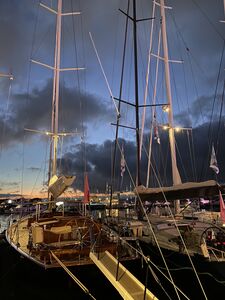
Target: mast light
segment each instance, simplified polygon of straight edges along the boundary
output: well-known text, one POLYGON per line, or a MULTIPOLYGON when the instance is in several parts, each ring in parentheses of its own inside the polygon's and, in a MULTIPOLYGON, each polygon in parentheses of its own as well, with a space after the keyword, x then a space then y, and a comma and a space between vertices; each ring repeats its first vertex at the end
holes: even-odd
POLYGON ((168 113, 169 111, 169 105, 163 105, 162 108, 163 112, 168 113))
POLYGON ((178 132, 182 131, 181 130, 181 128, 179 127, 175 127, 175 131, 178 132))

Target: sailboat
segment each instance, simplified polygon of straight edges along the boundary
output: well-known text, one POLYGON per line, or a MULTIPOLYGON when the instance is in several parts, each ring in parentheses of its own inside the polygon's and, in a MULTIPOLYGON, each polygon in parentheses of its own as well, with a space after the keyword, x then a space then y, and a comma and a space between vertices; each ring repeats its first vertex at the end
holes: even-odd
MULTIPOLYGON (((167 7, 164 0, 160 0, 157 4, 160 10, 161 22, 161 31, 163 55, 158 53, 153 55, 158 59, 162 60, 164 64, 165 79, 167 102, 166 104, 169 109, 167 127, 169 138, 170 152, 171 156, 172 182, 172 186, 162 186, 158 181, 158 187, 146 187, 143 185, 137 184, 135 188, 135 192, 137 196, 137 200, 140 204, 142 221, 146 222, 146 232, 142 239, 144 249, 154 248, 156 254, 157 250, 160 257, 162 253, 170 254, 174 257, 183 257, 184 266, 190 265, 192 267, 201 263, 207 267, 209 273, 212 272, 222 275, 225 279, 225 233, 224 202, 223 197, 224 191, 224 187, 215 180, 211 180, 199 182, 186 182, 182 183, 177 164, 176 152, 175 129, 173 117, 173 111, 171 87, 170 76, 170 61, 168 51, 168 46, 166 22, 166 16, 165 11, 167 7), (220 212, 216 212, 195 210, 190 203, 200 201, 200 199, 213 199, 219 199, 220 207, 220 212), (145 210, 148 205, 148 211, 145 210)), ((217 165, 214 147, 212 144, 212 153, 209 165, 218 175, 219 170, 217 165)))
MULTIPOLYGON (((180 268, 189 268, 193 271, 192 275, 197 279, 200 289, 204 295, 204 299, 208 299, 200 279, 199 274, 203 269, 216 278, 218 274, 225 278, 225 248, 224 211, 224 203, 223 199, 224 189, 216 180, 210 180, 199 182, 186 182, 182 183, 177 164, 176 153, 175 128, 173 117, 172 95, 171 91, 169 59, 167 40, 166 21, 165 9, 168 8, 163 0, 157 2, 153 1, 153 11, 158 7, 160 8, 159 27, 161 28, 160 35, 162 38, 163 55, 159 53, 153 55, 164 63, 164 68, 167 102, 160 104, 165 111, 169 110, 169 118, 166 128, 169 133, 169 140, 171 157, 172 181, 172 186, 163 186, 158 180, 158 187, 149 188, 142 185, 141 174, 141 155, 139 117, 139 108, 147 105, 139 105, 138 76, 138 69, 137 23, 143 20, 137 18, 136 11, 136 1, 133 0, 133 15, 123 11, 129 21, 132 21, 134 30, 133 39, 133 50, 135 65, 133 70, 135 79, 134 86, 135 104, 121 98, 121 92, 118 99, 119 103, 118 108, 120 109, 121 102, 135 109, 136 122, 134 127, 124 125, 120 123, 120 110, 117 116, 117 124, 113 124, 120 128, 134 129, 136 133, 136 178, 130 178, 133 184, 136 197, 136 208, 138 220, 143 229, 143 235, 139 237, 141 247, 144 254, 149 256, 149 266, 155 257, 156 259, 154 267, 158 266, 162 260, 162 268, 169 272, 167 257, 170 263, 173 259, 175 263, 179 262, 180 268), (215 197, 220 200, 221 212, 194 211, 190 203, 200 199, 209 199, 215 197)), ((118 131, 115 139, 122 156, 124 148, 118 144, 118 131)), ((157 144, 161 141, 155 132, 157 144)), ((172 284, 174 284, 171 274, 169 273, 172 284)), ((126 161, 125 163, 126 168, 130 168, 126 161)), ((153 12, 152 18, 154 21, 155 17, 153 12)), ((153 110, 153 119, 154 121, 155 114, 153 110)), ((154 102, 152 106, 157 106, 154 102)))
MULTIPOLYGON (((108 228, 99 220, 95 220, 91 214, 88 214, 86 209, 82 211, 78 202, 78 207, 72 212, 66 210, 66 203, 64 203, 63 209, 57 210, 56 203, 63 198, 59 198, 67 188, 71 186, 75 180, 75 176, 66 176, 62 174, 58 175, 57 157, 58 153, 58 142, 61 137, 73 135, 73 133, 58 132, 59 96, 59 79, 61 71, 79 71, 83 68, 74 68, 62 69, 60 64, 61 42, 61 29, 62 17, 79 15, 79 12, 63 13, 63 0, 58 0, 56 9, 40 4, 42 8, 56 15, 56 33, 54 66, 50 66, 33 60, 33 62, 52 69, 54 73, 53 84, 52 112, 51 129, 52 130, 45 132, 51 139, 48 193, 49 196, 47 201, 40 201, 36 203, 36 209, 35 214, 30 215, 26 215, 10 224, 6 231, 6 238, 9 244, 21 254, 30 260, 46 269, 51 268, 58 268, 72 266, 93 264, 93 259, 90 258, 90 252, 95 253, 103 253, 107 250, 109 254, 116 256, 119 250, 121 260, 134 259, 138 256, 135 251, 125 245, 121 246, 118 242, 118 235, 108 228)), ((85 177, 85 186, 84 205, 86 206, 89 201, 89 191, 87 177, 85 177)), ((41 131, 31 129, 27 129, 28 131, 41 133, 41 131)))

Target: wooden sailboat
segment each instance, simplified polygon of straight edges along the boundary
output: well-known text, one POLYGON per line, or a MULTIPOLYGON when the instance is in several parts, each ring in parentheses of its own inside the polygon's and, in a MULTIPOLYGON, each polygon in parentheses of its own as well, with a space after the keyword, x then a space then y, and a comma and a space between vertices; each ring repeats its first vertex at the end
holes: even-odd
MULTIPOLYGON (((58 0, 57 10, 55 10, 43 4, 40 5, 49 12, 55 14, 57 19, 56 26, 56 41, 54 63, 54 67, 46 66, 54 70, 52 109, 52 130, 46 133, 52 138, 50 154, 50 175, 48 189, 49 197, 48 201, 37 202, 35 214, 23 217, 17 221, 10 224, 6 232, 6 237, 9 244, 25 257, 45 268, 56 268, 61 267, 59 260, 65 266, 71 266, 92 264, 93 260, 90 257, 90 252, 95 253, 103 253, 107 250, 112 255, 118 254, 118 236, 105 226, 100 221, 94 220, 91 215, 85 214, 78 208, 72 213, 65 210, 57 211, 56 206, 57 199, 67 188, 73 184, 76 176, 69 176, 59 175, 57 165, 58 143, 59 138, 68 134, 58 132, 59 83, 60 71, 66 71, 60 67, 61 37, 61 27, 62 17, 70 15, 79 15, 79 12, 63 13, 62 6, 63 0, 58 0)), ((136 253, 125 246, 120 247, 120 254, 121 260, 132 259, 136 258, 136 253)), ((89 199, 88 181, 86 176, 85 183, 85 191, 84 200, 86 206, 89 199)), ((45 67, 46 65, 36 61, 32 61, 45 67)), ((83 68, 70 68, 68 70, 79 70, 83 68)), ((69 136, 74 133, 68 133, 69 136)))

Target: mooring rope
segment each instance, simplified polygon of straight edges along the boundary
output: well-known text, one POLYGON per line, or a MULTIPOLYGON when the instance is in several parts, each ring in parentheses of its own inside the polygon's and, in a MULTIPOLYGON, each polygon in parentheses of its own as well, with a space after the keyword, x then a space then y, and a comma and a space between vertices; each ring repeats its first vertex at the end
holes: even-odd
POLYGON ((75 282, 75 283, 79 285, 82 290, 91 297, 91 298, 96 300, 96 299, 82 283, 66 266, 54 253, 55 252, 51 251, 50 252, 53 257, 59 264, 70 276, 75 282))

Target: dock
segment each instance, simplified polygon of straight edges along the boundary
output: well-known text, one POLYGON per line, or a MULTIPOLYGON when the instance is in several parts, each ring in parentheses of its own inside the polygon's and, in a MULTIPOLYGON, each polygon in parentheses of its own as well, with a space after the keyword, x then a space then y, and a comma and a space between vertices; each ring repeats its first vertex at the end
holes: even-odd
POLYGON ((102 272, 111 283, 117 290, 124 299, 129 300, 138 300, 142 299, 149 300, 157 300, 158 298, 153 294, 130 272, 120 263, 118 263, 118 260, 107 251, 101 253, 95 254, 97 253, 90 252, 90 257, 96 265, 102 272))

